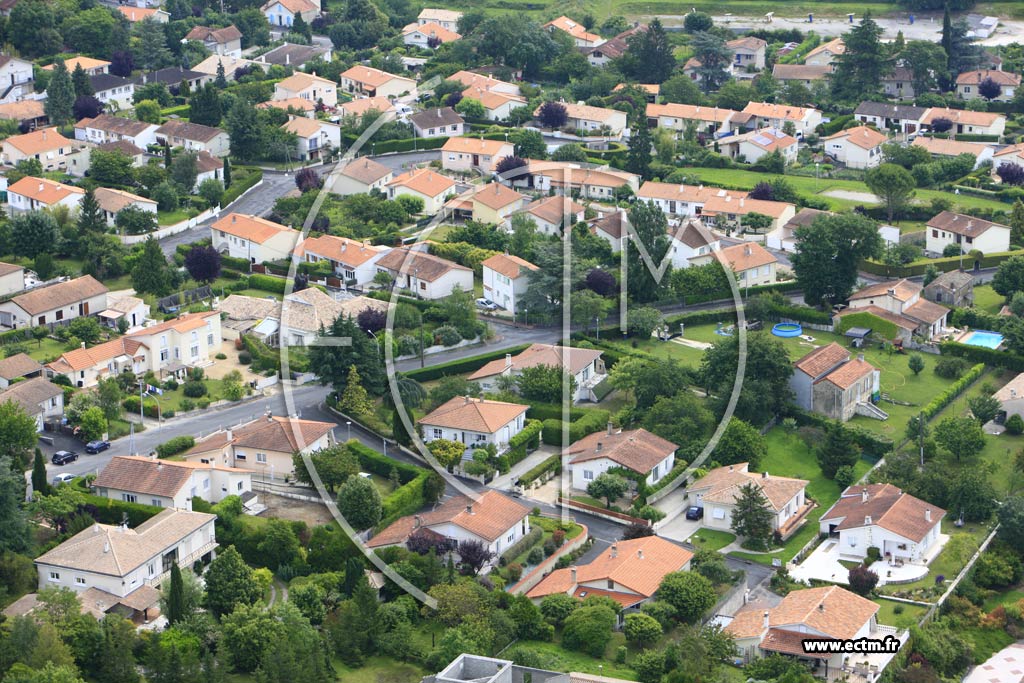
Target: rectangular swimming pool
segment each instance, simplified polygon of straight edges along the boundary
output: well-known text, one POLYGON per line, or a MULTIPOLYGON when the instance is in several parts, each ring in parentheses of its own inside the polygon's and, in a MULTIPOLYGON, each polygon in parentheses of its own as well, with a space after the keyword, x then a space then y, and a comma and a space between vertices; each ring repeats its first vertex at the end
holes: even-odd
POLYGON ((964 344, 994 349, 998 348, 1003 343, 1003 335, 995 332, 979 330, 971 331, 967 336, 959 341, 964 344))

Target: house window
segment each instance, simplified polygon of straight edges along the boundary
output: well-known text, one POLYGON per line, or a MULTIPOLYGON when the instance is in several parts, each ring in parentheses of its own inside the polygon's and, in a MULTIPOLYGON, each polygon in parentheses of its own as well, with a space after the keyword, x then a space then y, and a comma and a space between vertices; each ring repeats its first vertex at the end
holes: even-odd
POLYGON ((487 440, 487 435, 481 434, 477 434, 475 437, 475 441, 478 442, 483 442, 487 440))
POLYGON ((75 580, 76 585, 85 586, 86 584, 86 579, 81 577, 76 577, 75 580))
POLYGON ((207 345, 211 347, 214 343, 214 336, 212 333, 208 335, 207 340, 207 345))
POLYGON ((849 535, 851 536, 848 536, 848 542, 849 546, 854 547, 856 547, 857 543, 857 537, 853 535, 849 535))
POLYGON ((507 542, 512 543, 515 537, 515 533, 513 531, 507 538, 507 542))
POLYGON ((195 345, 190 347, 190 354, 192 358, 195 358, 199 356, 199 345, 195 345))
POLYGON ((162 349, 160 352, 160 358, 161 362, 167 361, 169 357, 169 353, 167 349, 162 349))
POLYGON ((725 518, 725 510, 722 508, 715 508, 712 513, 713 518, 721 520, 725 518))
POLYGON ((155 575, 155 566, 152 562, 147 565, 147 575, 151 577, 155 575))
POLYGON ((243 452, 239 452, 237 450, 234 457, 238 460, 246 460, 246 456, 243 452))
POLYGON ((607 582, 607 588, 610 590, 615 588, 615 583, 613 579, 608 579, 607 582))
POLYGON ((432 429, 432 438, 437 439, 439 439, 443 437, 443 430, 439 428, 436 428, 432 429))
POLYGON ((126 493, 122 493, 121 497, 124 502, 134 503, 137 502, 137 496, 134 494, 126 493))
POLYGON ((209 479, 205 479, 203 483, 203 486, 204 490, 208 490, 210 487, 210 481, 209 479))
POLYGON ((256 456, 256 461, 259 463, 264 463, 264 465, 267 461, 267 457, 265 453, 257 453, 256 456))
POLYGON ((163 504, 161 499, 157 498, 153 498, 152 500, 151 498, 151 506, 156 507, 163 507, 163 504))
POLYGON ((60 580, 60 576, 59 572, 56 572, 52 571, 50 572, 49 573, 49 577, 50 581, 59 582, 60 580))
POLYGON ((243 488, 243 484, 240 480, 238 483, 237 481, 237 490, 241 491, 243 488))
POLYGON ((593 480, 594 479, 594 475, 593 471, 589 470, 584 470, 583 472, 583 476, 584 480, 589 481, 593 480))

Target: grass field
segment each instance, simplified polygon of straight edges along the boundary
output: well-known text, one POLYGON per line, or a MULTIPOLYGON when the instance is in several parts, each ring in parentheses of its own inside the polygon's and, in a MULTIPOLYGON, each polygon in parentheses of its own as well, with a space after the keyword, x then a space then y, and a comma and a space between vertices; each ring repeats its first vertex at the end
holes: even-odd
POLYGON ((901 603, 881 598, 877 598, 873 600, 880 606, 877 618, 878 623, 903 628, 908 628, 917 623, 927 610, 925 606, 901 603))
POLYGON ((1024 587, 1019 586, 1016 588, 998 593, 987 599, 983 604, 983 610, 989 612, 999 606, 1004 606, 1018 602, 1024 598, 1024 587))
POLYGON ((1005 298, 994 291, 990 285, 980 285, 974 287, 974 304, 976 308, 980 309, 993 314, 998 314, 1005 302, 1005 298))
POLYGON ((700 548, 717 551, 735 541, 736 537, 734 534, 718 530, 702 528, 687 540, 700 548))

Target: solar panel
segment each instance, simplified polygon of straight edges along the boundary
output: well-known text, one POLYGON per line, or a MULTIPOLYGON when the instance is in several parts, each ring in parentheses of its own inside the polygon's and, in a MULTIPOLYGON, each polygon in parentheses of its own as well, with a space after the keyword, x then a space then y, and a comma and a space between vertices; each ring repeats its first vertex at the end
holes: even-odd
POLYGON ((767 137, 761 134, 754 136, 753 141, 758 144, 765 145, 769 145, 773 142, 767 137))

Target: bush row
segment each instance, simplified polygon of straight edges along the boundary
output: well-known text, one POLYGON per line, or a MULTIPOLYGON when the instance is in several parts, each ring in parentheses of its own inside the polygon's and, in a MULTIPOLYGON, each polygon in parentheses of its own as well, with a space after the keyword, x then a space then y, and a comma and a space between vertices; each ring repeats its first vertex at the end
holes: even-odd
POLYGON ((544 420, 542 434, 545 445, 566 446, 588 435, 604 429, 607 425, 610 417, 610 412, 602 409, 595 409, 583 417, 569 424, 568 430, 569 444, 562 443, 563 431, 563 421, 556 419, 544 420))
POLYGON ((361 470, 386 478, 390 477, 392 467, 398 472, 400 484, 406 484, 429 470, 407 463, 392 459, 355 440, 351 440, 346 444, 349 449, 358 459, 361 470))
POLYGON ((479 369, 489 362, 503 357, 507 354, 515 355, 528 348, 529 343, 506 349, 493 351, 475 356, 410 371, 405 376, 420 382, 428 382, 447 376, 468 373, 479 369))
POLYGON ((183 435, 171 439, 157 446, 156 451, 158 458, 167 458, 178 454, 187 451, 195 445, 195 440, 193 436, 183 435))
POLYGON ((263 172, 260 168, 238 167, 231 167, 232 172, 231 185, 224 193, 221 200, 221 206, 226 207, 240 196, 247 190, 254 186, 262 180, 263 172))
POLYGON ((509 444, 509 451, 504 455, 507 459, 509 466, 515 465, 526 457, 528 453, 536 449, 540 444, 540 438, 543 427, 543 423, 539 420, 527 420, 524 429, 510 439, 509 444))
POLYGON ((433 472, 424 471, 410 481, 397 488, 382 500, 382 519, 378 528, 382 529, 399 518, 417 513, 426 503, 424 492, 425 485, 431 477, 440 476, 433 472))
MULTIPOLYGON (((530 404, 527 415, 531 419, 542 420, 551 419, 562 419, 563 413, 563 408, 560 404, 538 403, 530 404)), ((570 408, 569 417, 569 422, 574 422, 585 415, 593 409, 574 406, 570 408)))
POLYGON ((284 295, 287 286, 288 280, 281 278, 256 273, 249 276, 248 284, 249 288, 284 295))
POLYGON ((114 525, 121 525, 126 515, 130 528, 135 528, 160 512, 161 508, 142 504, 122 501, 86 493, 84 497, 86 509, 99 523, 114 525))
MULTIPOLYGON (((894 445, 892 440, 862 428, 840 423, 840 427, 848 432, 859 447, 868 454, 878 456, 884 455, 893 449, 894 445)), ((819 414, 802 411, 798 411, 793 415, 799 425, 808 425, 822 428, 833 421, 828 418, 819 414)))
POLYGON ((975 365, 966 373, 952 384, 947 387, 943 392, 932 399, 921 411, 926 419, 930 419, 933 417, 959 396, 985 372, 985 363, 979 363, 975 365))
POLYGON ((520 540, 507 549, 500 557, 499 562, 503 565, 513 561, 515 558, 524 553, 533 546, 539 543, 544 533, 544 529, 538 525, 533 525, 529 533, 520 540))
MULTIPOLYGON (((956 270, 960 267, 961 261, 960 257, 943 258, 919 260, 903 266, 891 266, 878 262, 867 260, 861 262, 860 269, 868 273, 893 278, 911 277, 921 275, 927 270, 928 266, 935 266, 941 273, 956 270)), ((979 260, 981 268, 989 268, 996 267, 1011 256, 1018 255, 1024 255, 1024 250, 1000 252, 983 255, 979 260)), ((968 268, 973 268, 975 260, 965 254, 963 260, 964 265, 968 268)))
POLYGON ((226 255, 221 255, 221 261, 222 267, 243 273, 248 273, 250 270, 250 263, 247 259, 238 257, 233 257, 226 255))
POLYGON ((1004 368, 1018 372, 1024 372, 1024 356, 1008 352, 954 342, 942 342, 940 346, 942 354, 961 357, 969 361, 1004 368))
POLYGON ((521 486, 527 486, 547 473, 550 472, 560 473, 561 469, 561 454, 555 454, 545 460, 526 472, 519 478, 518 483, 521 486))

